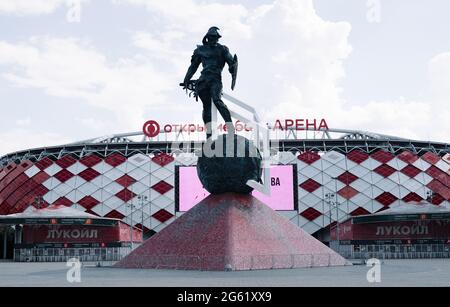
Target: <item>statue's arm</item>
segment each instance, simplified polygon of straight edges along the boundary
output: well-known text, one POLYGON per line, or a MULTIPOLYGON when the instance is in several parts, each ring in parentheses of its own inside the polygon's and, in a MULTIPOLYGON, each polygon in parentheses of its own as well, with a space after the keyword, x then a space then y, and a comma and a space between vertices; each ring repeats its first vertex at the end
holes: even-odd
POLYGON ((235 62, 234 63, 234 58, 231 54, 228 48, 229 47, 223 46, 224 48, 224 52, 225 60, 229 67, 229 72, 232 73, 234 68, 235 62))
POLYGON ((201 58, 199 54, 198 53, 197 49, 196 49, 193 54, 191 60, 191 64, 188 70, 184 79, 184 83, 187 84, 191 79, 196 72, 198 68, 201 63, 201 58))

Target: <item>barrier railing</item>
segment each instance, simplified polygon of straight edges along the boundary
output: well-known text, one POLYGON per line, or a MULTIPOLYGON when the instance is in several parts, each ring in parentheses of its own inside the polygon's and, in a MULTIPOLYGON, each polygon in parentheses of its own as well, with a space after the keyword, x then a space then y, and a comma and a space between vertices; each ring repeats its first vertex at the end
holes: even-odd
POLYGON ((343 252, 341 251, 341 255, 346 258, 351 259, 368 259, 372 258, 385 259, 422 259, 445 258, 450 258, 450 251, 430 252, 390 252, 380 251, 376 252, 362 251, 347 251, 343 252))
POLYGON ((422 259, 445 258, 450 258, 450 252, 410 252, 396 253, 374 252, 354 252, 349 255, 342 255, 348 257, 346 258, 363 259, 377 258, 380 259, 422 259))
POLYGON ((130 252, 130 247, 108 247, 106 248, 87 248, 83 249, 77 248, 54 248, 32 249, 22 249, 18 248, 14 250, 14 261, 21 262, 65 262, 72 258, 76 258, 83 262, 97 262, 103 264, 110 262, 115 262, 120 260, 130 252))

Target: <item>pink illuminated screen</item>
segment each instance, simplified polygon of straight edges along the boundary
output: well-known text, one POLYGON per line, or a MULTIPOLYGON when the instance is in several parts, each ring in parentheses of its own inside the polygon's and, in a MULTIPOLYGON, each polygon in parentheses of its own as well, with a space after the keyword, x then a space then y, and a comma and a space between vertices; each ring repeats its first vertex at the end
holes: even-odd
MULTIPOLYGON (((270 168, 271 186, 271 195, 269 196, 263 194, 257 191, 253 191, 252 195, 275 210, 294 210, 294 174, 293 165, 277 165, 270 168)), ((180 166, 178 176, 178 197, 179 211, 187 211, 209 195, 209 194, 203 187, 197 175, 196 167, 188 167, 180 166)))

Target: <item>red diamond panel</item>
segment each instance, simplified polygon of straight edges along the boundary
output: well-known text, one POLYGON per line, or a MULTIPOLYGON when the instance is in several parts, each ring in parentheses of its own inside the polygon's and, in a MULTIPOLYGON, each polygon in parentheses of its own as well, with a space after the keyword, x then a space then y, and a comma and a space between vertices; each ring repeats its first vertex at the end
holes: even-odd
POLYGON ((412 165, 408 165, 402 169, 401 172, 406 175, 412 178, 413 178, 418 175, 421 171, 421 170, 412 165))
POLYGON ((346 186, 339 191, 338 192, 339 195, 347 199, 350 199, 359 193, 358 191, 350 186, 346 186))
MULTIPOLYGON (((11 205, 13 210, 15 210, 18 205, 18 204, 24 197, 38 186, 39 185, 32 180, 29 179, 25 181, 24 182, 20 181, 16 189, 7 197, 6 202, 11 205)), ((0 197, 0 202, 2 202, 2 200, 0 197)), ((15 186, 15 183, 11 183, 14 184, 15 186)))
POLYGON ((105 162, 114 167, 116 167, 121 164, 125 162, 126 160, 126 158, 120 154, 116 153, 109 155, 105 160, 105 162))
POLYGON ((411 164, 415 162, 415 161, 419 159, 419 157, 411 152, 405 150, 400 154, 396 156, 402 161, 406 163, 411 164))
POLYGON ((309 151, 305 151, 307 152, 304 152, 297 157, 299 160, 308 164, 311 164, 319 160, 320 158, 320 157, 317 153, 309 151))
POLYGON ((40 184, 47 180, 50 176, 46 173, 44 171, 40 171, 40 172, 36 174, 36 175, 32 177, 32 180, 37 183, 40 184))
POLYGON ((444 201, 446 200, 439 194, 434 194, 431 199, 431 203, 435 205, 439 205, 444 201))
POLYGON ((312 221, 316 219, 317 218, 322 215, 320 212, 313 208, 309 208, 307 209, 301 213, 299 214, 310 221, 312 221))
POLYGON ((86 167, 90 167, 94 166, 102 161, 102 159, 98 156, 94 154, 90 154, 92 155, 84 156, 81 160, 80 158, 80 163, 86 166, 86 167))
POLYGON ((435 179, 433 180, 427 184, 427 187, 433 191, 433 192, 438 193, 439 193, 445 189, 445 186, 437 180, 435 179))
POLYGON ((450 164, 450 154, 446 154, 443 158, 444 161, 450 164))
POLYGON ((0 215, 5 215, 10 214, 10 213, 6 205, 5 204, 4 202, 2 206, 0 206, 0 215))
POLYGON ((55 162, 56 164, 63 168, 67 168, 76 163, 77 160, 71 156, 69 155, 67 155, 59 159, 55 162))
POLYGON ((126 174, 121 177, 115 180, 115 181, 121 185, 126 188, 127 187, 136 182, 136 180, 135 179, 131 177, 126 174))
POLYGON ((38 187, 34 189, 32 193, 33 193, 34 196, 43 196, 50 191, 45 187, 46 186, 40 185, 38 187))
POLYGON ((40 160, 33 164, 41 170, 43 170, 50 166, 53 162, 47 157, 45 158, 40 160))
POLYGON ((78 203, 86 209, 90 210, 91 209, 98 204, 99 204, 99 201, 96 199, 90 196, 85 196, 85 197, 78 201, 78 203))
POLYGON ((152 215, 152 217, 156 219, 162 223, 166 222, 168 220, 173 217, 173 214, 163 209, 161 209, 152 215))
POLYGON ((439 179, 438 178, 443 172, 438 168, 434 166, 432 166, 426 170, 426 173, 435 179, 439 179))
POLYGON ((375 200, 376 200, 380 203, 386 207, 390 205, 395 201, 397 200, 397 197, 388 192, 385 192, 375 198, 375 200))
POLYGON ((73 202, 68 199, 64 197, 62 197, 58 199, 53 203, 53 205, 60 206, 64 206, 69 207, 73 205, 73 202))
POLYGON ((412 192, 410 193, 403 198, 403 201, 408 202, 420 202, 424 199, 417 194, 412 192))
POLYGON ((441 195, 444 199, 449 200, 450 200, 450 189, 445 186, 440 182, 439 181, 434 179, 429 183, 427 185, 428 188, 432 190, 432 191, 441 195))
POLYGON ((74 176, 74 174, 73 174, 67 170, 66 169, 62 169, 62 170, 55 174, 54 177, 58 179, 60 182, 64 182, 68 180, 74 176))
POLYGON ((112 211, 105 215, 105 217, 110 218, 118 219, 122 219, 126 216, 121 213, 115 210, 112 210, 112 211))
POLYGON ((352 216, 354 216, 367 215, 371 213, 365 209, 361 207, 356 208, 358 209, 353 210, 350 214, 352 216))
POLYGON ((162 154, 155 155, 152 159, 153 162, 163 167, 171 163, 174 159, 172 156, 165 153, 160 153, 162 154))
POLYGON ((316 190, 322 185, 312 179, 309 179, 307 180, 301 184, 299 186, 310 193, 315 191, 316 190))
POLYGON ((382 163, 386 163, 390 161, 394 158, 394 155, 390 153, 383 150, 379 150, 370 156, 372 157, 372 158, 382 163))
POLYGON ((368 159, 369 155, 366 153, 360 150, 352 150, 351 152, 347 154, 347 158, 352 161, 359 164, 363 162, 368 159))
POLYGON ((149 232, 151 230, 146 227, 141 225, 143 224, 140 223, 138 224, 136 224, 135 227, 139 229, 145 233, 149 232))
POLYGON ((172 185, 164 181, 161 181, 150 187, 161 194, 164 194, 171 190, 173 187, 172 185))
POLYGON ((346 172, 337 177, 337 179, 341 181, 343 183, 347 185, 351 184, 354 181, 358 179, 358 177, 351 173, 347 171, 346 172))
POLYGON ((431 164, 436 164, 441 158, 437 155, 431 152, 426 152, 421 158, 425 161, 431 164))
POLYGON ((89 168, 86 169, 77 175, 79 176, 85 180, 87 181, 91 181, 92 180, 100 175, 100 173, 99 173, 93 169, 89 168))
POLYGON ((450 176, 438 168, 434 166, 432 166, 428 169, 427 169, 426 173, 435 179, 439 180, 442 183, 447 186, 450 186, 450 176))
POLYGON ((129 202, 128 201, 136 196, 136 194, 129 190, 125 188, 116 194, 116 196, 125 202, 129 202))
POLYGON ((386 164, 383 164, 381 165, 375 169, 374 170, 375 172, 384 177, 388 177, 393 174, 396 170, 390 166, 386 164))

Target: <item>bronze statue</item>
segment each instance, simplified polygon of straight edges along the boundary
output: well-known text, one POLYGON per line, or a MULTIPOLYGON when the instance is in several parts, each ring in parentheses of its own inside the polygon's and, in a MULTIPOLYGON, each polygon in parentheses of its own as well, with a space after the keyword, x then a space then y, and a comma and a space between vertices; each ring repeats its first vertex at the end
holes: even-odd
POLYGON ((211 126, 211 103, 213 102, 226 123, 227 133, 231 135, 234 134, 234 128, 229 110, 222 100, 222 79, 221 74, 226 62, 228 64, 230 72, 232 76, 232 90, 234 90, 236 80, 238 64, 237 56, 232 56, 227 47, 218 43, 218 41, 221 36, 218 31, 220 29, 212 26, 202 40, 202 45, 198 45, 193 54, 191 60, 191 64, 187 72, 183 83, 180 84, 184 89, 193 91, 196 98, 200 97, 203 104, 203 110, 202 117, 205 125, 207 140, 211 137, 212 133, 211 126), (203 67, 199 80, 191 80, 198 68, 201 63, 203 67))

